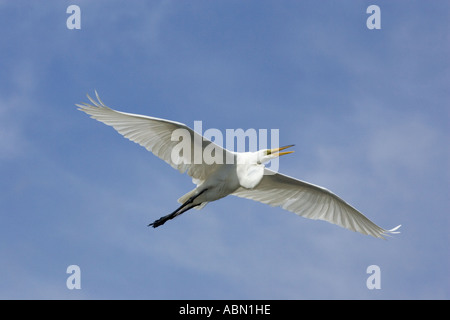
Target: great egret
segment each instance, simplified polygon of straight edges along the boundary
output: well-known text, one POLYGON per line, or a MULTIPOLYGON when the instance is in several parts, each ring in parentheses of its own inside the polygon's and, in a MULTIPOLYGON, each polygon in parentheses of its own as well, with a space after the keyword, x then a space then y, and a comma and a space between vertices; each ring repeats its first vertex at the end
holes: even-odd
POLYGON ((144 147, 182 173, 187 172, 192 178, 197 187, 177 200, 182 205, 170 214, 162 217, 149 224, 155 228, 159 226, 192 208, 201 209, 208 203, 222 198, 231 194, 236 196, 254 200, 273 206, 278 206, 306 218, 324 220, 348 229, 379 238, 396 233, 400 225, 390 230, 379 227, 365 216, 342 199, 327 189, 266 169, 264 163, 282 155, 292 153, 293 151, 279 152, 292 146, 260 150, 256 152, 243 152, 239 153, 224 149, 203 137, 182 123, 158 118, 116 111, 106 106, 95 91, 97 102, 88 95, 91 104, 77 104, 80 110, 88 114, 93 118, 112 127, 126 138, 144 147), (209 145, 222 152, 224 158, 230 158, 234 159, 233 163, 223 162, 215 162, 208 164, 194 161, 193 156, 196 149, 205 150, 209 145), (190 136, 190 152, 176 153, 174 157, 173 150, 179 142, 172 139, 172 133, 178 129, 187 130, 190 136))

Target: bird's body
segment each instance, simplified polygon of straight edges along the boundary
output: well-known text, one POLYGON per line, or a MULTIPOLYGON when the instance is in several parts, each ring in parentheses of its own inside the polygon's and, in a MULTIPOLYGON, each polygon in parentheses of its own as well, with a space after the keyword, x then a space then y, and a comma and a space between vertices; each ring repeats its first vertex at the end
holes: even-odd
POLYGON ((209 178, 195 189, 199 193, 203 192, 199 197, 198 201, 205 202, 210 202, 218 200, 231 194, 235 191, 240 187, 239 180, 236 173, 235 166, 228 164, 224 164, 211 174, 209 178))
POLYGON ((184 124, 168 120, 122 112, 111 109, 105 106, 96 93, 98 102, 88 96, 92 104, 77 105, 80 109, 95 119, 111 126, 125 137, 139 144, 156 155, 181 172, 187 172, 192 178, 197 187, 177 200, 182 204, 175 211, 152 222, 149 226, 157 227, 192 208, 201 209, 208 203, 232 195, 254 200, 274 206, 278 206, 307 218, 323 220, 333 223, 351 230, 381 238, 389 234, 395 233, 399 226, 390 230, 386 230, 376 225, 361 213, 329 190, 267 169, 264 164, 272 159, 293 151, 279 152, 289 147, 260 150, 256 152, 235 152, 225 149, 202 137, 184 124), (195 150, 204 150, 212 148, 219 154, 223 156, 217 161, 195 161, 195 150), (176 130, 184 130, 189 138, 189 149, 182 153, 176 152, 179 141, 171 137, 176 130))
POLYGON ((191 191, 184 195, 178 200, 182 205, 172 213, 157 220, 149 225, 150 226, 157 227, 169 220, 192 208, 202 209, 207 203, 221 199, 231 194, 239 188, 240 186, 236 173, 232 165, 225 164, 219 168, 203 183, 191 191))

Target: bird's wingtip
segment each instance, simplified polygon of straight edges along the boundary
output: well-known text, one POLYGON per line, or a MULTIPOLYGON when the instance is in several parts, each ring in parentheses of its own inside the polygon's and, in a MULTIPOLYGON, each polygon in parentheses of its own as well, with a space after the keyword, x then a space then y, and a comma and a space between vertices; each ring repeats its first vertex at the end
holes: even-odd
POLYGON ((90 109, 95 108, 109 109, 100 98, 98 93, 97 90, 94 90, 96 101, 87 93, 86 95, 89 100, 91 104, 87 103, 79 104, 75 104, 78 108, 78 110, 88 113, 87 111, 90 109))
POLYGON ((397 230, 402 226, 400 225, 399 225, 393 228, 388 230, 384 230, 380 236, 378 237, 386 240, 385 236, 386 237, 390 237, 394 234, 398 234, 402 232, 398 231, 397 230))
POLYGON ((396 231, 401 227, 401 224, 392 229, 388 230, 387 231, 387 232, 392 234, 396 234, 400 233, 400 231, 396 231))

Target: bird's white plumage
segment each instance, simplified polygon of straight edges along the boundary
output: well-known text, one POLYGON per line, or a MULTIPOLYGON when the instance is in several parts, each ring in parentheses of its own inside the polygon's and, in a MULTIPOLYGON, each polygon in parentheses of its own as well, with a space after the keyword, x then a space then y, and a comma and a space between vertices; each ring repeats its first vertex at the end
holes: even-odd
POLYGON ((92 104, 76 104, 80 109, 91 116, 92 118, 111 126, 126 138, 144 147, 157 156, 182 173, 186 172, 199 184, 221 165, 215 163, 208 165, 203 163, 197 164, 194 162, 195 149, 202 150, 212 143, 217 150, 221 149, 225 155, 226 150, 208 140, 203 139, 200 135, 184 124, 169 120, 117 111, 106 106, 100 99, 96 91, 97 102, 87 95, 92 104), (191 140, 189 144, 191 147, 190 158, 183 154, 178 154, 182 159, 173 162, 172 150, 180 141, 172 141, 172 135, 173 131, 179 129, 188 130, 191 140))
POLYGON ((323 220, 360 233, 380 238, 390 234, 397 233, 399 226, 390 230, 382 229, 357 210, 329 190, 282 174, 273 172, 265 168, 262 163, 278 156, 262 150, 255 153, 236 153, 225 149, 202 137, 184 124, 178 122, 152 117, 116 111, 106 106, 100 99, 96 91, 97 102, 88 96, 92 104, 76 105, 83 111, 95 119, 111 126, 125 137, 144 147, 182 173, 186 172, 193 180, 197 184, 197 188, 188 193, 178 200, 183 203, 187 201, 192 197, 198 197, 190 203, 190 207, 201 208, 208 202, 219 199, 230 194, 240 197, 255 200, 273 206, 277 206, 306 218, 323 220), (172 141, 172 134, 177 128, 189 131, 191 152, 187 154, 179 154, 179 159, 174 160, 172 152, 179 141, 172 141), (211 145, 223 155, 223 162, 208 164, 194 160, 195 149, 202 150, 211 145), (234 156, 235 164, 224 164, 226 159, 234 156))
POLYGON ((386 230, 378 226, 361 213, 335 194, 326 189, 279 173, 271 172, 266 172, 270 169, 265 169, 266 173, 260 183, 253 189, 240 188, 232 194, 237 196, 261 202, 273 206, 277 206, 303 217, 316 220, 324 220, 348 229, 376 237, 383 238, 386 234, 395 233, 399 226, 390 230, 386 230))

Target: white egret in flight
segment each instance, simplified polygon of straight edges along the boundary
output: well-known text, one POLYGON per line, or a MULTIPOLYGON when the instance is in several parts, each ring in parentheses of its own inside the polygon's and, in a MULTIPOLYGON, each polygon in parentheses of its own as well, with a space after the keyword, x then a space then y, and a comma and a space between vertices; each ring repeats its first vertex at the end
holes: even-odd
POLYGON ((292 146, 260 150, 256 152, 234 152, 223 148, 204 138, 182 123, 158 118, 116 111, 106 106, 96 92, 97 102, 88 95, 91 104, 76 105, 91 117, 112 127, 126 138, 144 147, 182 173, 187 172, 197 187, 177 200, 182 205, 171 213, 156 220, 148 225, 155 228, 159 226, 192 208, 201 209, 208 203, 230 195, 251 199, 273 206, 277 206, 306 218, 324 220, 348 229, 379 238, 396 233, 400 225, 390 230, 382 229, 357 210, 342 199, 327 189, 266 169, 264 163, 282 155, 292 153, 293 151, 279 152, 292 146), (222 152, 224 159, 233 158, 232 163, 216 161, 209 164, 193 160, 195 150, 203 150, 212 144, 217 152, 222 152), (188 130, 190 137, 190 152, 179 152, 174 154, 173 150, 180 141, 172 141, 172 133, 178 129, 188 130))

